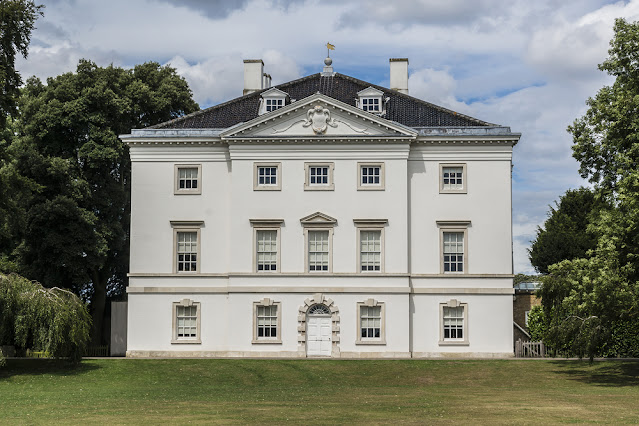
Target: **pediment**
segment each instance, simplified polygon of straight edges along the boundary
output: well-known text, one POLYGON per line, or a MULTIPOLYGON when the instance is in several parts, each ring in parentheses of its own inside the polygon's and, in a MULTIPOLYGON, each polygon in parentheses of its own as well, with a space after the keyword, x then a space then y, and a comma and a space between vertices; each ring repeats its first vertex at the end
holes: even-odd
POLYGON ((417 134, 413 129, 369 113, 322 94, 317 93, 308 97, 229 129, 221 134, 222 139, 274 139, 307 138, 316 139, 329 138, 361 137, 372 138, 415 138, 417 134))
POLYGON ((300 219, 301 224, 304 226, 333 226, 337 224, 337 219, 334 218, 326 214, 320 212, 316 212, 312 214, 300 219))
POLYGON ((369 87, 358 92, 357 91, 357 95, 360 97, 373 97, 377 96, 381 97, 383 95, 382 91, 372 87, 373 86, 369 86, 369 87))
POLYGON ((275 97, 279 98, 280 97, 284 98, 288 96, 288 94, 278 89, 273 87, 263 92, 261 96, 264 98, 271 97, 275 97))

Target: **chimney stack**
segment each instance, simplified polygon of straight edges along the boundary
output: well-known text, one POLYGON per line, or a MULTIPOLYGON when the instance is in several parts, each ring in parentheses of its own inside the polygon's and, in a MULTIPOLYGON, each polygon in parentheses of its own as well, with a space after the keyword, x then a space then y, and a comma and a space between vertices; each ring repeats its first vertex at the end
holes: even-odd
POLYGON ((271 81, 272 79, 270 74, 264 73, 263 74, 263 88, 266 89, 270 88, 271 86, 271 81))
POLYGON ((408 94, 408 65, 409 63, 408 58, 389 58, 390 66, 390 88, 404 94, 408 94))
POLYGON ((248 59, 243 61, 244 63, 244 85, 243 96, 253 92, 261 90, 264 88, 263 70, 264 64, 261 59, 248 59))

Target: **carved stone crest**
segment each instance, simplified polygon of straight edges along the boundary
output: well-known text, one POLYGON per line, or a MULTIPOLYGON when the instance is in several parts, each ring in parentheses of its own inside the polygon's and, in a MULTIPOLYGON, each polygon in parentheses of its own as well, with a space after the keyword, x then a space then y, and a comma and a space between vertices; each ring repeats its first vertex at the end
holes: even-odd
POLYGON ((325 134, 327 130, 328 126, 336 128, 338 124, 331 117, 330 111, 326 108, 323 108, 320 104, 315 106, 307 111, 307 117, 304 123, 303 122, 303 127, 311 127, 315 134, 325 134))

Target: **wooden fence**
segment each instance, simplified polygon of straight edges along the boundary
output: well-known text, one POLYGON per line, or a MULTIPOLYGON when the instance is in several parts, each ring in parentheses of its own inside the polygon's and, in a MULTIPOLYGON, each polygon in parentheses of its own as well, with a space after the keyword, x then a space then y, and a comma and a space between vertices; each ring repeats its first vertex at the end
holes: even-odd
POLYGON ((520 338, 515 344, 515 357, 536 358, 541 358, 547 356, 547 349, 543 342, 529 342, 531 341, 523 342, 520 338))

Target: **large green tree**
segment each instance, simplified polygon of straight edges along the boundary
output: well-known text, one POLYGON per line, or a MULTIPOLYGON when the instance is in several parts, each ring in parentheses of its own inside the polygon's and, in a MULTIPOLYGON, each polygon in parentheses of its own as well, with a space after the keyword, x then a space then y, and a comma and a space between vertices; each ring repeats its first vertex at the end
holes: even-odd
POLYGON ((587 227, 605 204, 592 190, 583 187, 575 190, 569 190, 551 207, 543 227, 538 227, 536 237, 531 246, 529 253, 530 260, 537 272, 548 274, 548 266, 562 261, 586 257, 587 252, 595 248, 597 244, 597 237, 593 229, 587 227))
POLYGON ((14 113, 22 80, 20 75, 15 68, 16 55, 20 54, 26 59, 31 35, 37 17, 42 14, 41 10, 44 6, 38 6, 31 0, 1 0, 0 5, 0 129, 4 129, 7 116, 14 113))
POLYGON ((639 347, 630 345, 632 331, 639 328, 639 23, 629 23, 619 18, 614 25, 615 35, 611 42, 608 58, 599 67, 616 78, 614 83, 601 89, 594 98, 587 99, 588 109, 584 116, 576 120, 568 129, 574 140, 573 150, 575 158, 580 162, 580 173, 593 183, 598 197, 605 200, 605 205, 592 220, 588 229, 598 236, 596 248, 583 258, 564 261, 549 267, 550 275, 544 278, 540 293, 548 328, 547 342, 569 353, 592 356, 599 354, 629 356, 639 354, 639 347))
POLYGON ((123 292, 128 268, 128 238, 130 207, 130 162, 127 146, 117 137, 135 128, 141 128, 169 120, 198 109, 187 83, 173 68, 150 62, 127 69, 112 66, 100 67, 88 60, 81 60, 75 72, 48 79, 46 86, 35 77, 28 80, 19 103, 18 139, 9 147, 15 170, 36 188, 28 201, 19 245, 12 250, 12 260, 16 262, 21 273, 50 287, 66 285, 89 299, 93 320, 92 336, 94 344, 99 344, 102 337, 103 321, 107 292, 123 292))
POLYGON ((42 14, 41 10, 44 6, 37 6, 32 0, 1 0, 0 5, 0 271, 12 271, 16 269, 6 255, 10 248, 15 245, 18 237, 17 232, 23 224, 25 200, 34 188, 8 165, 12 161, 6 150, 13 139, 15 129, 12 117, 16 115, 16 105, 22 83, 21 77, 15 67, 15 62, 17 55, 27 57, 30 38, 36 19, 42 14))

